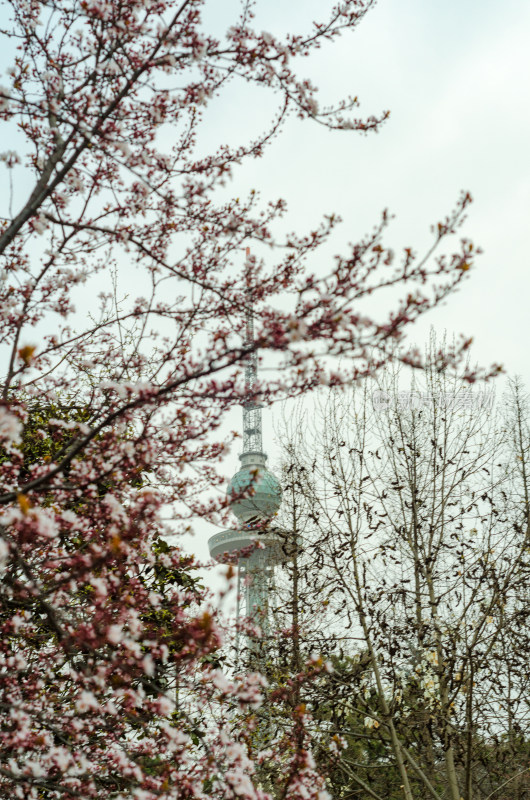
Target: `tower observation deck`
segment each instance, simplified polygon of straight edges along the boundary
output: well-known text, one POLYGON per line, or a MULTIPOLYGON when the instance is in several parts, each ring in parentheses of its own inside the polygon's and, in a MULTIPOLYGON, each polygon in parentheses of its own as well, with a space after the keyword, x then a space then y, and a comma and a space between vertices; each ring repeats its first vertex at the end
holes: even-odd
MULTIPOLYGON (((250 554, 238 557, 238 590, 243 585, 246 616, 254 620, 263 630, 267 630, 268 601, 269 589, 274 567, 289 560, 286 554, 285 535, 271 523, 281 504, 282 492, 279 480, 266 468, 267 456, 263 451, 262 434, 262 404, 256 401, 257 368, 258 364, 257 352, 253 350, 249 354, 245 368, 245 401, 243 405, 243 450, 240 455, 241 467, 228 484, 227 493, 231 509, 237 519, 236 527, 213 535, 208 542, 211 557, 218 559, 227 554, 238 553, 260 543, 250 554)), ((251 347, 254 342, 254 311, 249 297, 246 314, 246 345, 251 347)))

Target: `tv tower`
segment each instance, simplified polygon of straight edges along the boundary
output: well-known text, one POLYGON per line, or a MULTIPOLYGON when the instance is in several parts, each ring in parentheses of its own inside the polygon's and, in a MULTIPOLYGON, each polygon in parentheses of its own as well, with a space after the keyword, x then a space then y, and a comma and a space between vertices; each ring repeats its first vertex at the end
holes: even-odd
MULTIPOLYGON (((238 521, 236 527, 216 534, 210 538, 208 544, 211 557, 217 559, 227 554, 239 552, 259 543, 250 554, 238 557, 238 590, 237 613, 240 617, 240 597, 244 598, 245 615, 259 625, 266 640, 269 627, 268 618, 269 594, 275 566, 289 560, 285 551, 285 538, 278 529, 269 524, 281 505, 282 491, 278 480, 266 467, 267 455, 263 452, 262 433, 262 404, 255 400, 258 359, 255 349, 248 356, 245 371, 245 401, 243 405, 243 450, 240 455, 241 467, 228 484, 227 491, 231 509, 238 521)), ((254 339, 254 311, 249 287, 246 315, 246 346, 252 346, 254 339)), ((256 651, 258 643, 251 643, 251 649, 256 651)))

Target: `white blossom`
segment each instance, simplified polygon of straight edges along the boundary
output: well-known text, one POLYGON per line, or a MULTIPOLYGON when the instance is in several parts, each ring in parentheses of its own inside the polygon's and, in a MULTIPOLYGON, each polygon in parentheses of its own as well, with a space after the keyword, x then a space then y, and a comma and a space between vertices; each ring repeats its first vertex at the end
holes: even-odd
POLYGON ((146 675, 150 677, 154 676, 155 670, 155 664, 153 659, 151 655, 147 654, 142 661, 142 667, 146 675))
POLYGON ((9 106, 9 101, 10 93, 9 89, 5 88, 4 86, 0 86, 0 111, 6 110, 9 106))
POLYGON ((9 547, 6 541, 2 538, 0 538, 0 568, 4 566, 7 561, 9 557, 9 547))
POLYGON ((44 216, 39 214, 33 219, 32 223, 34 231, 39 235, 41 235, 45 231, 48 226, 48 222, 44 216))
POLYGON ((47 509, 37 508, 33 508, 30 513, 32 518, 36 524, 35 531, 37 534, 46 538, 54 538, 58 536, 59 532, 57 524, 54 518, 47 509))
POLYGON ((96 698, 93 693, 83 689, 78 698, 76 703, 76 707, 78 711, 82 712, 86 711, 90 709, 94 709, 98 708, 98 703, 96 698))
POLYGON ((108 627, 106 639, 112 644, 116 644, 120 643, 123 637, 123 628, 120 624, 115 624, 108 627))
POLYGON ((0 406, 0 440, 1 440, 10 444, 17 444, 21 442, 22 425, 21 421, 13 414, 3 407, 0 406))
POLYGON ((94 589, 97 595, 101 597, 105 597, 108 593, 107 583, 104 579, 100 578, 91 578, 90 581, 91 585, 94 589))

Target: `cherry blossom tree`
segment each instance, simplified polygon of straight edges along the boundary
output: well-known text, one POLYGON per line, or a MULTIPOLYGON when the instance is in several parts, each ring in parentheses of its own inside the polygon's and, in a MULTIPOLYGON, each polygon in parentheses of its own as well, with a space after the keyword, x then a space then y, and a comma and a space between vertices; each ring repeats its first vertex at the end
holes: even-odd
MULTIPOLYGON (((305 709, 289 705, 290 724, 266 752, 255 745, 256 710, 266 689, 261 675, 226 675, 209 660, 225 635, 205 591, 193 581, 195 564, 178 549, 163 546, 163 535, 188 529, 198 517, 221 522, 226 503, 210 490, 222 481, 215 468, 231 439, 219 433, 226 411, 244 398, 244 362, 257 348, 275 370, 253 391, 265 401, 372 374, 392 357, 408 326, 447 296, 467 274, 476 253, 468 240, 457 240, 452 253, 439 250, 460 228, 470 197, 464 194, 451 214, 433 228, 432 247, 421 257, 408 248, 397 258, 383 242, 387 214, 369 235, 314 274, 310 261, 340 220, 331 214, 316 230, 286 234, 278 226, 287 211, 283 200, 230 196, 226 184, 247 162, 262 156, 291 116, 336 130, 375 131, 386 117, 358 117, 354 98, 332 107, 319 106, 317 89, 299 72, 298 62, 317 48, 353 31, 373 3, 369 0, 342 0, 308 30, 279 37, 255 29, 253 5, 245 1, 222 35, 209 33, 202 21, 203 0, 51 0, 11 0, 2 21, 3 52, 13 59, 0 94, 0 119, 11 148, 0 155, 12 189, 2 197, 0 229, 2 348, 5 361, 0 412, 1 532, 1 737, 0 784, 3 795, 27 798, 87 798, 266 797, 260 776, 268 763, 280 767, 273 791, 282 798, 326 796, 307 743, 305 709), (201 153, 200 135, 209 104, 234 80, 273 94, 279 104, 270 125, 252 141, 201 153), (363 312, 363 300, 380 288, 403 288, 392 310, 375 318, 363 312), (253 343, 242 336, 249 295, 259 310, 253 343), (172 526, 163 520, 168 507, 172 507, 172 526)), ((419 366, 419 354, 402 349, 398 358, 419 366)))

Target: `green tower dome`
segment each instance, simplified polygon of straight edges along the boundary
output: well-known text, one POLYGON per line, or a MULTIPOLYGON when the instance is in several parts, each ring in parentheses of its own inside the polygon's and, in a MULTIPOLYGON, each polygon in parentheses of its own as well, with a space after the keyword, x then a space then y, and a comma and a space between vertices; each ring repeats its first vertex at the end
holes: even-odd
POLYGON ((242 466, 229 483, 227 493, 232 511, 241 522, 247 525, 271 519, 277 512, 281 504, 282 492, 278 479, 265 466, 266 456, 262 453, 246 453, 241 456, 242 466), (239 497, 244 492, 249 492, 249 497, 239 497))

